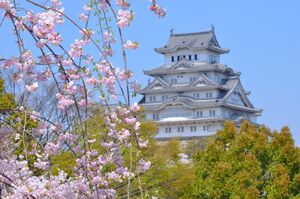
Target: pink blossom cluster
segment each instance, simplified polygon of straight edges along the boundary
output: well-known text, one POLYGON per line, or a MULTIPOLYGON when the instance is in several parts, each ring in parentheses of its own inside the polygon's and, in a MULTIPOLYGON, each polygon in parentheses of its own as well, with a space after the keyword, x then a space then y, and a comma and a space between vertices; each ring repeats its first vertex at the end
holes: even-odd
POLYGON ((61 6, 61 2, 57 1, 52 1, 52 6, 54 10, 54 8, 58 11, 52 10, 50 10, 46 12, 40 13, 36 13, 36 14, 31 11, 28 11, 26 15, 18 20, 15 25, 22 31, 26 30, 25 29, 24 27, 25 25, 27 30, 28 29, 34 33, 38 40, 37 44, 35 45, 39 48, 42 48, 48 43, 55 45, 60 45, 62 41, 62 37, 59 33, 55 31, 56 25, 59 25, 63 23, 62 12, 63 14, 64 10, 61 6))
POLYGON ((99 3, 101 8, 103 11, 107 9, 108 5, 108 2, 111 0, 93 0, 98 3, 99 3))
POLYGON ((127 40, 123 45, 124 48, 131 49, 135 49, 139 47, 137 46, 139 46, 137 42, 133 42, 129 40, 127 40))
MULTIPOLYGON (((121 45, 128 49, 135 49, 139 46, 137 42, 127 41, 123 44, 113 45, 117 42, 111 20, 105 15, 116 17, 115 27, 122 28, 129 26, 133 18, 133 13, 130 9, 130 3, 125 0, 116 0, 114 6, 110 0, 97 0, 87 1, 83 9, 86 13, 76 14, 85 24, 77 24, 78 19, 74 20, 65 14, 63 5, 60 0, 47 1, 43 4, 28 1, 29 5, 38 6, 31 9, 24 8, 13 10, 14 5, 8 0, 0 0, 0 7, 6 14, 5 20, 11 22, 19 51, 17 55, 0 60, 0 66, 10 74, 18 90, 16 99, 19 107, 9 111, 7 115, 15 111, 20 115, 14 121, 15 129, 1 121, 0 136, 0 192, 4 198, 115 198, 119 195, 114 187, 127 183, 138 173, 142 173, 149 169, 151 163, 140 157, 136 157, 137 165, 131 166, 124 159, 124 151, 130 151, 135 145, 138 149, 147 147, 149 141, 140 136, 141 122, 137 119, 141 107, 135 103, 129 103, 130 95, 140 89, 138 82, 131 80, 133 74, 126 66, 126 59, 124 59, 124 67, 115 67, 110 59, 115 55, 116 48, 121 45), (64 151, 68 151, 76 157, 76 163, 73 168, 74 177, 70 177, 63 171, 59 171, 59 175, 52 174, 50 158, 64 151), (105 142, 90 135, 90 128, 87 122, 94 119, 92 115, 95 109, 103 109, 105 128, 96 129, 96 133, 105 136, 105 142), (65 21, 73 25, 75 30, 69 30, 74 42, 66 45, 69 39, 63 40, 63 31, 58 31, 65 21), (91 28, 89 24, 100 19, 105 19, 99 22, 101 27, 98 31, 91 28), (100 151, 92 149, 91 145, 102 147, 100 151), (28 162, 28 156, 32 156, 35 162, 28 162), (35 175, 32 169, 40 171, 40 175, 35 175), (43 96, 44 92, 48 92, 52 96, 43 96), (118 106, 111 106, 111 102, 117 102, 118 106), (14 154, 21 149, 25 149, 18 155, 14 154), (97 20, 88 20, 95 15, 97 20), (45 87, 52 83, 55 87, 45 87)), ((163 17, 163 10, 159 7, 152 10, 159 15, 163 17)), ((3 122, 7 116, 1 115, 3 122)))
POLYGON ((58 93, 57 95, 56 93, 56 96, 58 100, 58 101, 57 105, 58 109, 62 110, 66 110, 67 109, 72 105, 75 103, 73 99, 70 98, 72 97, 68 97, 64 95, 58 93))
POLYGON ((38 87, 38 83, 36 82, 33 83, 29 85, 25 85, 26 90, 29 92, 31 92, 35 91, 38 87))
POLYGON ((164 17, 166 14, 166 13, 165 9, 160 6, 157 2, 156 0, 150 0, 152 4, 149 6, 149 9, 154 12, 154 13, 160 17, 164 17))
POLYGON ((121 28, 123 28, 129 26, 131 21, 133 20, 133 14, 132 12, 128 10, 124 10, 120 9, 118 12, 117 20, 118 19, 117 25, 121 28))
POLYGON ((130 3, 125 0, 116 0, 116 4, 122 8, 125 9, 129 7, 130 5, 130 3))
POLYGON ((0 9, 9 10, 13 7, 12 6, 9 0, 0 0, 0 9))

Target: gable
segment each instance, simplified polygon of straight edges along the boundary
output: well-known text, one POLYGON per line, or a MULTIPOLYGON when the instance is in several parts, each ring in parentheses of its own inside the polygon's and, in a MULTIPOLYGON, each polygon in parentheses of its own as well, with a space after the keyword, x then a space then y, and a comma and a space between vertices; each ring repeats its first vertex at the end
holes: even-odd
POLYGON ((189 64, 185 63, 180 63, 176 64, 172 67, 169 69, 174 70, 180 70, 189 69, 191 66, 189 64))
POLYGON ((243 106, 247 106, 247 105, 242 98, 240 93, 238 92, 233 92, 226 101, 227 102, 229 103, 238 105, 243 106))
POLYGON ((165 82, 160 78, 156 78, 148 87, 148 89, 154 90, 155 89, 164 89, 168 87, 167 83, 165 82))
POLYGON ((253 107, 245 93, 244 89, 242 87, 239 82, 239 84, 231 91, 231 93, 227 98, 225 101, 229 103, 234 104, 251 108, 253 107))
POLYGON ((196 80, 192 82, 190 86, 194 87, 201 86, 210 85, 214 85, 217 83, 215 83, 209 79, 206 75, 202 74, 196 79, 196 80))
POLYGON ((215 34, 214 33, 211 39, 209 44, 211 45, 209 46, 213 46, 220 47, 220 46, 216 38, 215 34))

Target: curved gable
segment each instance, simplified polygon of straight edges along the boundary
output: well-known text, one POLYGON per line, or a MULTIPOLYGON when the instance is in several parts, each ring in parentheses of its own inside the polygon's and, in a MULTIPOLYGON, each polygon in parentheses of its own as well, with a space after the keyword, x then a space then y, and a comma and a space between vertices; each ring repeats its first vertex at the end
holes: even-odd
POLYGON ((249 108, 253 108, 253 106, 248 98, 246 93, 239 80, 238 80, 232 89, 227 93, 223 99, 223 101, 233 104, 234 104, 247 107, 249 108))
POLYGON ((205 75, 202 73, 195 81, 190 84, 191 87, 201 86, 210 85, 217 85, 217 83, 216 83, 211 80, 205 75))

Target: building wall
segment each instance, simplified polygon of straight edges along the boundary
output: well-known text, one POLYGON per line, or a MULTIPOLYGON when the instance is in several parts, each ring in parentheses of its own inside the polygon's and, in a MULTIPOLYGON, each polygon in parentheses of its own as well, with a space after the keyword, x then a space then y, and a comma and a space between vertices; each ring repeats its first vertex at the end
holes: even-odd
POLYGON ((215 134, 215 132, 223 127, 221 122, 217 122, 203 123, 199 122, 201 123, 186 124, 182 123, 183 124, 177 123, 179 124, 159 124, 159 128, 158 133, 155 137, 158 138, 162 138, 181 137, 187 137, 206 136, 215 134), (183 132, 181 131, 183 126, 183 132), (179 129, 177 128, 180 128, 180 132, 178 131, 179 129), (169 132, 169 129, 171 129, 171 132, 169 132))
POLYGON ((208 78, 214 82, 221 84, 222 84, 227 81, 224 81, 229 78, 229 76, 224 74, 220 72, 214 71, 209 71, 211 72, 207 72, 206 75, 208 78))
POLYGON ((199 72, 197 75, 197 73, 195 74, 185 73, 183 74, 176 74, 164 75, 162 78, 167 82, 170 84, 175 84, 175 83, 171 81, 175 79, 176 79, 178 85, 179 84, 189 84, 191 83, 190 78, 192 78, 196 79, 200 76, 199 72))
POLYGON ((177 92, 169 92, 153 94, 147 94, 145 95, 146 103, 156 103, 168 101, 173 97, 180 96, 186 96, 191 98, 195 100, 195 101, 199 100, 203 100, 212 99, 218 98, 220 91, 216 89, 212 90, 196 91, 187 91, 179 93, 177 92), (156 98, 153 98, 154 97, 156 98))
POLYGON ((166 54, 164 58, 165 58, 165 64, 173 64, 177 62, 177 56, 181 56, 185 55, 186 56, 186 60, 189 61, 189 55, 193 56, 191 62, 195 62, 204 61, 210 62, 210 56, 208 55, 212 55, 215 56, 215 60, 218 64, 220 61, 220 56, 217 54, 213 52, 210 52, 206 50, 196 51, 192 51, 188 49, 179 49, 175 52, 166 54), (197 56, 197 60, 195 60, 195 53, 197 56), (172 62, 172 55, 174 58, 174 62, 172 62))
POLYGON ((162 109, 158 111, 146 111, 146 120, 153 120, 158 121, 163 120, 169 118, 177 118, 175 117, 182 118, 192 119, 203 118, 207 118, 222 117, 224 113, 225 114, 221 107, 214 107, 198 108, 192 109, 185 107, 181 105, 178 105, 174 106, 169 106, 162 109))
MULTIPOLYGON (((193 82, 200 77, 200 73, 184 73, 182 74, 177 74, 163 75, 162 78, 163 79, 170 84, 175 84, 172 80, 176 79, 178 85, 179 84, 189 84, 193 82)), ((209 71, 211 72, 205 72, 205 75, 212 81, 216 83, 222 84, 225 82, 224 80, 228 79, 229 76, 226 75, 219 72, 209 71)))

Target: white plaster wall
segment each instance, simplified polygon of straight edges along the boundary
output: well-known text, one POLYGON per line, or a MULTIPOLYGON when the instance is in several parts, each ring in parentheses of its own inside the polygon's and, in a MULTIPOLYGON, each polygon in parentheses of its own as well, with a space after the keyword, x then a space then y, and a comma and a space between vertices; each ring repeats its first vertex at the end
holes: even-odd
POLYGON ((158 132, 158 134, 154 137, 159 138, 179 137, 187 137, 202 136, 206 136, 215 134, 217 130, 222 129, 222 124, 218 123, 196 123, 194 124, 181 124, 163 125, 159 125, 158 132), (178 126, 183 126, 184 128, 184 132, 178 132, 178 126), (203 128, 204 125, 209 125, 209 129, 208 131, 204 131, 203 128), (169 128, 170 127, 172 129, 170 133, 166 133, 165 128, 169 128), (196 131, 194 131, 192 132, 190 128, 192 126, 196 126, 196 131))
POLYGON ((199 99, 210 99, 217 98, 218 94, 219 96, 219 91, 217 90, 209 90, 205 91, 192 91, 184 92, 183 95, 191 97, 195 99, 196 101, 197 99, 198 98, 194 98, 194 94, 200 93, 199 94, 199 99), (207 98, 206 95, 206 93, 212 93, 212 97, 211 98, 207 98))
MULTIPOLYGON (((188 119, 203 118, 219 117, 224 115, 221 108, 219 107, 212 107, 210 108, 205 108, 189 109, 190 113, 189 116, 184 116, 188 119), (197 111, 202 111, 202 117, 197 117, 197 111), (215 111, 215 115, 213 116, 210 115, 210 111, 214 111, 213 110, 215 111)), ((153 114, 158 114, 159 118, 159 120, 164 119, 162 114, 161 113, 165 110, 163 109, 159 111, 152 111, 150 110, 146 112, 146 120, 153 120, 153 114)), ((183 117, 183 113, 182 116, 177 116, 179 117, 183 117)))
POLYGON ((211 54, 217 56, 217 60, 216 60, 219 64, 220 60, 220 56, 218 54, 204 50, 196 51, 192 51, 188 49, 180 49, 175 52, 166 54, 165 55, 165 64, 173 64, 177 62, 177 56, 186 55, 186 60, 189 61, 188 59, 188 55, 192 55, 192 59, 191 62, 195 62, 204 61, 209 62, 209 54, 211 54), (194 55, 197 54, 197 60, 194 60, 194 55), (174 56, 174 62, 172 62, 171 57, 174 56))
POLYGON ((160 94, 146 94, 145 97, 145 102, 148 103, 154 103, 161 102, 162 100, 162 95, 160 94), (150 99, 151 96, 155 96, 155 101, 153 101, 151 102, 150 99))
POLYGON ((200 108, 194 109, 194 118, 197 118, 197 111, 202 111, 203 113, 202 119, 203 118, 208 118, 213 116, 210 116, 210 110, 215 110, 215 116, 212 117, 218 117, 222 116, 222 112, 220 107, 212 107, 210 108, 200 108))
POLYGON ((177 83, 179 84, 184 83, 188 84, 190 83, 190 79, 191 77, 195 77, 195 78, 199 77, 199 74, 198 73, 194 74, 185 73, 183 74, 176 74, 164 75, 163 78, 166 82, 167 81, 170 85, 171 83, 171 79, 177 79, 177 83))

